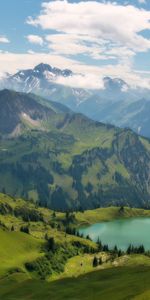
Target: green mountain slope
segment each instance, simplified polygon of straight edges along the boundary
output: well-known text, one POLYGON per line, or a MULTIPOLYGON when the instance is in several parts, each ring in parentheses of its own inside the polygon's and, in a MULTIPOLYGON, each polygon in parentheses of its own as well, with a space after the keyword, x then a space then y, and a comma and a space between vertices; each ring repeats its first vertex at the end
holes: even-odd
POLYGON ((77 254, 82 249, 78 249, 75 243, 79 243, 80 248, 97 249, 96 244, 90 240, 84 239, 75 235, 66 234, 66 227, 70 224, 75 227, 78 221, 75 217, 67 221, 65 213, 54 213, 50 210, 45 208, 40 208, 36 205, 19 198, 20 199, 13 198, 5 194, 0 194, 0 255, 1 259, 0 270, 0 279, 11 274, 18 273, 22 276, 22 274, 29 278, 41 278, 45 279, 50 276, 62 272, 67 259, 77 254), (55 249, 50 253, 50 249, 48 247, 48 239, 53 237, 55 244, 55 249), (34 271, 28 268, 26 264, 38 262, 40 266, 35 266, 34 271), (46 268, 49 263, 53 264, 51 265, 48 273, 45 273, 46 268), (47 256, 49 252, 48 259, 47 256))
POLYGON ((58 114, 65 113, 69 112, 69 109, 61 104, 52 102, 51 101, 47 101, 40 97, 36 96, 32 94, 18 93, 8 90, 0 91, 0 108, 1 106, 0 115, 0 134, 6 137, 14 137, 19 136, 23 132, 28 129, 35 128, 41 130, 46 130, 46 125, 50 123, 50 118, 55 119, 57 113, 58 114))
POLYGON ((11 279, 4 279, 0 281, 0 295, 3 300, 12 300, 12 294, 13 296, 13 300, 24 300, 28 299, 35 300, 45 300, 49 299, 58 300, 72 299, 85 300, 90 300, 92 299, 97 300, 101 299, 102 300, 108 299, 115 300, 124 300, 128 299, 141 300, 145 300, 150 298, 150 290, 149 286, 150 282, 150 272, 149 267, 141 266, 135 267, 125 267, 110 269, 99 271, 94 272, 81 276, 77 278, 70 278, 53 282, 51 283, 41 281, 31 280, 23 280, 23 278, 18 278, 17 275, 11 279))
POLYGON ((28 199, 32 199, 56 210, 77 209, 81 208, 84 209, 117 204, 121 205, 130 205, 140 207, 150 207, 150 184, 150 145, 149 140, 142 138, 128 129, 119 129, 112 126, 92 121, 83 115, 65 111, 65 107, 59 106, 59 104, 52 103, 51 107, 39 97, 7 91, 2 91, 0 97, 1 110, 0 115, 5 121, 2 128, 0 127, 1 136, 0 151, 0 190, 15 196, 21 196, 28 199), (12 118, 20 128, 18 132, 12 123, 12 118), (10 127, 9 134, 5 134, 8 130, 8 123, 10 127), (7 119, 3 118, 7 115, 7 119), (6 104, 8 100, 9 105, 6 104))
POLYGON ((16 268, 23 268, 26 261, 31 261, 35 259, 41 255, 40 253, 40 249, 42 242, 42 241, 36 239, 24 233, 18 232, 10 232, 4 231, 0 229, 0 241, 1 239, 0 248, 0 254, 1 260, 0 275, 2 275, 10 270, 12 270, 16 268))
MULTIPOLYGON (((13 198, 4 194, 0 194, 0 256, 1 260, 0 267, 0 299, 12 300, 41 299, 46 300, 50 298, 55 300, 72 299, 93 299, 97 300, 102 299, 114 299, 118 300, 129 299, 149 299, 150 291, 149 287, 150 263, 149 253, 137 254, 129 254, 123 253, 119 256, 112 251, 103 251, 99 252, 98 245, 88 239, 66 233, 66 226, 76 226, 87 221, 94 222, 97 220, 108 219, 119 217, 120 208, 108 208, 89 211, 83 213, 69 214, 57 212, 56 213, 46 208, 41 208, 31 202, 18 198, 13 198), (94 268, 92 263, 95 255, 102 258, 102 264, 94 268), (23 232, 22 228, 28 228, 28 232, 23 232), (53 243, 49 242, 53 239, 53 243)), ((123 217, 139 215, 149 215, 150 211, 125 208, 123 217)))

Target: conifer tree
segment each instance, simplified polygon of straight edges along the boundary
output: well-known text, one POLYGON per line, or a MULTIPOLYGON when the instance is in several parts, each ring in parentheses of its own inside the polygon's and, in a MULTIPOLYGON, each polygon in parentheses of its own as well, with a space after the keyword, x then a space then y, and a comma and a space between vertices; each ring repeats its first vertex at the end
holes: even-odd
POLYGON ((98 260, 96 256, 95 256, 93 260, 93 267, 97 267, 98 265, 98 260))

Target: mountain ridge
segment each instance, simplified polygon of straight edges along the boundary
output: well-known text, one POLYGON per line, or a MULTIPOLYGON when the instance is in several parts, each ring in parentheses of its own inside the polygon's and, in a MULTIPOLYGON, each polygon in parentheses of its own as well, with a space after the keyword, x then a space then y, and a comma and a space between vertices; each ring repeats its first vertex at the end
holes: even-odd
MULTIPOLYGON (((50 99, 55 102, 56 101, 66 106, 73 111, 82 113, 87 115, 88 117, 100 122, 109 123, 124 128, 129 127, 143 136, 150 137, 150 109, 149 105, 150 101, 150 89, 146 88, 136 87, 133 88, 123 80, 120 78, 103 77, 104 88, 95 90, 79 88, 69 86, 69 79, 77 75, 70 70, 66 69, 62 70, 58 68, 52 67, 47 64, 41 64, 32 69, 26 70, 22 70, 13 75, 9 75, 4 79, 0 81, 0 89, 7 88, 22 92, 33 93, 48 99, 50 99), (59 78, 63 79, 61 85, 59 80, 59 78)), ((80 74, 80 76, 84 78, 84 75, 80 74)))
MULTIPOLYGON (((120 129, 108 124, 96 122, 81 114, 66 111, 57 105, 56 110, 54 110, 55 102, 48 102, 36 96, 14 92, 9 92, 9 103, 14 103, 14 113, 16 113, 16 105, 19 110, 19 116, 26 113, 26 120, 21 120, 24 127, 18 134, 7 136, 1 130, 0 163, 0 191, 4 190, 9 194, 29 199, 56 210, 77 209, 90 209, 103 206, 114 205, 128 205, 140 207, 149 207, 150 192, 149 188, 150 180, 150 141, 139 136, 129 129, 120 129), (31 124, 31 121, 39 121, 39 113, 40 115, 40 124, 31 124), (50 109, 48 105, 54 105, 50 109), (30 111, 31 107, 32 102, 32 111, 30 111)), ((8 90, 0 93, 0 99, 2 98, 0 115, 2 112, 2 103, 3 103, 7 117, 4 123, 7 129, 8 124, 12 122, 13 111, 11 106, 11 113, 7 114, 9 110, 4 94, 8 94, 8 90)))

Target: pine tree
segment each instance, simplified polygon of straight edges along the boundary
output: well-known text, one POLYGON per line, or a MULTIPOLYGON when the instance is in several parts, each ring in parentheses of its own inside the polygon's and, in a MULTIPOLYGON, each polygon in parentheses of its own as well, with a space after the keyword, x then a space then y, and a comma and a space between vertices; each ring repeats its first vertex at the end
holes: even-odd
POLYGON ((20 231, 24 233, 30 234, 29 227, 27 226, 21 226, 20 231))
POLYGON ((54 219, 56 216, 56 214, 54 210, 52 216, 54 219))
POLYGON ((96 256, 95 256, 93 260, 93 267, 97 267, 98 265, 98 260, 96 256))
POLYGON ((122 251, 119 249, 118 253, 118 257, 122 256, 122 251))
POLYGON ((87 234, 86 239, 91 240, 89 234, 88 236, 87 234))
POLYGON ((53 251, 51 252, 55 251, 56 247, 56 245, 53 237, 50 237, 49 239, 48 237, 47 244, 48 251, 53 251))
POLYGON ((98 238, 97 242, 98 250, 99 251, 101 252, 103 247, 101 242, 99 238, 98 238))
POLYGON ((12 224, 11 231, 15 231, 14 226, 12 224))
POLYGON ((104 252, 108 252, 109 250, 109 249, 108 245, 103 245, 103 250, 104 252))
POLYGON ((129 255, 131 254, 132 250, 132 248, 131 243, 127 249, 126 253, 129 255))
POLYGON ((118 249, 116 245, 115 244, 113 251, 114 253, 118 253, 118 249))
POLYGON ((119 213, 123 214, 124 212, 124 206, 121 206, 119 210, 119 213))

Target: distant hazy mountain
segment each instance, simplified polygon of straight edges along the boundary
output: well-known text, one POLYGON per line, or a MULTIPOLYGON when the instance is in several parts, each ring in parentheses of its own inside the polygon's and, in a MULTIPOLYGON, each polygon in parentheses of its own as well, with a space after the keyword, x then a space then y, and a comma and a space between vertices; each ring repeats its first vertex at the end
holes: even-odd
POLYGON ((148 140, 140 137, 135 133, 127 129, 121 129, 94 121, 81 114, 71 112, 63 105, 45 100, 32 94, 19 93, 7 90, 2 90, 0 95, 0 190, 15 196, 21 196, 27 199, 32 199, 41 203, 54 209, 63 210, 70 208, 77 209, 81 208, 84 209, 112 205, 129 205, 141 207, 150 207, 150 144, 148 140))
POLYGON ((22 70, 12 76, 8 75, 4 80, 1 80, 0 85, 1 88, 7 88, 22 92, 31 92, 66 105, 72 110, 86 114, 89 117, 95 120, 113 124, 122 127, 130 127, 136 132, 150 138, 150 90, 140 88, 132 89, 126 82, 119 78, 114 78, 106 77, 103 79, 104 83, 104 89, 93 90, 74 88, 67 86, 58 84, 58 78, 69 78, 75 75, 72 71, 67 69, 61 70, 57 68, 53 68, 46 64, 41 64, 32 69, 26 70, 22 70))

